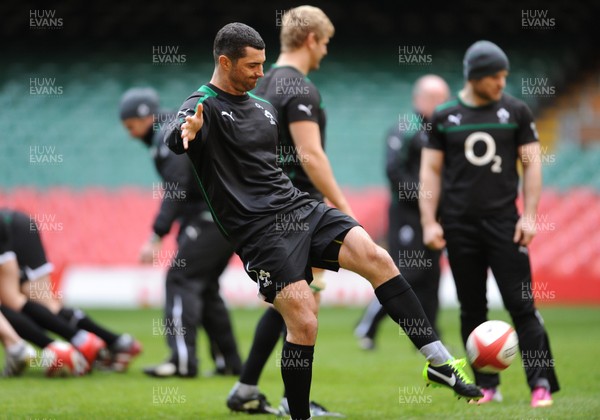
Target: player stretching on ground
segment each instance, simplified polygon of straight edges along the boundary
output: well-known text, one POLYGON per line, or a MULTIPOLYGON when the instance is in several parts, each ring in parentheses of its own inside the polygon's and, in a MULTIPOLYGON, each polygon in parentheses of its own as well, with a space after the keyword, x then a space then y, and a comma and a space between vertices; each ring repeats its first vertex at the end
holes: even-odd
MULTIPOLYGON (((36 354, 34 349, 18 335, 6 318, 0 312, 0 341, 4 347, 5 359, 4 367, 2 372, 2 376, 7 377, 20 375, 26 368, 29 361, 34 358, 36 354)), ((4 255, 0 254, 0 267, 3 263, 4 255)))
POLYGON ((416 336, 409 328, 406 334, 427 359, 424 375, 428 381, 452 387, 458 395, 477 400, 482 395, 463 370, 465 360, 453 358, 434 333, 416 297, 387 253, 375 244, 355 220, 341 212, 313 199, 293 186, 290 180, 277 165, 278 126, 275 108, 268 102, 249 93, 263 74, 266 45, 255 30, 241 23, 230 23, 218 31, 214 44, 215 69, 210 83, 202 86, 185 101, 164 139, 177 154, 187 152, 197 173, 200 185, 219 228, 232 243, 248 274, 257 284, 260 296, 275 307, 283 316, 288 331, 281 355, 281 370, 292 419, 307 419, 311 417, 309 405, 313 355, 317 332, 316 303, 309 285, 313 266, 337 271, 341 267, 351 270, 368 279, 391 317, 404 326, 408 320, 417 320, 430 334, 416 336), (291 220, 292 227, 305 226, 304 230, 286 229, 284 220, 291 220))
POLYGON ((106 343, 95 334, 87 331, 81 326, 79 321, 89 319, 84 316, 75 323, 73 318, 68 318, 63 314, 54 313, 53 309, 59 312, 60 308, 57 303, 48 303, 57 298, 52 292, 49 277, 51 267, 46 260, 36 227, 27 215, 9 210, 1 210, 0 215, 6 226, 8 237, 7 249, 16 255, 17 262, 8 267, 0 280, 0 300, 3 305, 15 311, 25 314, 40 326, 61 336, 74 345, 86 359, 90 369, 102 350, 106 347, 106 343), (34 278, 43 281, 35 286, 29 280, 25 281, 25 287, 21 288, 21 270, 23 270, 25 278, 34 278))
MULTIPOLYGON (((323 201, 324 197, 342 212, 352 216, 351 210, 335 179, 328 159, 324 151, 326 117, 320 93, 314 84, 307 77, 308 72, 319 69, 320 62, 327 52, 327 45, 334 32, 333 24, 321 9, 310 6, 301 6, 290 10, 283 15, 280 35, 281 53, 275 65, 266 74, 254 93, 268 100, 277 109, 281 131, 277 152, 279 165, 297 188, 308 193, 314 200, 323 201), (298 26, 297 21, 307 22, 298 26)), ((259 377, 285 326, 282 316, 271 306, 265 312, 257 326, 250 352, 239 379, 227 399, 227 406, 234 411, 257 412, 274 412, 257 387, 259 377)), ((325 288, 322 269, 313 270, 313 280, 310 286, 314 292, 318 307, 321 291, 325 288)), ((311 401, 311 411, 312 415, 325 413, 325 408, 311 401)), ((283 414, 290 414, 285 394, 279 409, 283 414)))
MULTIPOLYGON (((536 407, 552 405, 551 393, 559 390, 548 339, 541 316, 536 309, 531 291, 532 280, 527 246, 534 237, 537 208, 542 186, 540 151, 537 133, 531 112, 523 102, 503 92, 509 67, 508 58, 498 46, 488 41, 478 41, 468 49, 464 58, 464 75, 467 82, 456 99, 438 107, 434 115, 432 130, 422 157, 421 176, 423 192, 420 205, 425 244, 437 250, 446 246, 461 308, 461 332, 464 343, 473 329, 487 320, 486 280, 488 267, 492 270, 506 308, 510 314, 517 332, 528 384, 532 392, 531 406, 536 407), (517 159, 521 161, 523 169, 523 191, 524 213, 519 217, 515 203, 518 193, 517 159), (437 219, 438 207, 441 213, 441 226, 437 219)), ((501 399, 498 388, 500 375, 475 372, 476 381, 485 394, 480 403, 501 399)))
POLYGON ((173 263, 168 269, 165 287, 165 320, 168 332, 166 336, 171 354, 166 362, 145 368, 143 373, 159 377, 179 376, 184 377, 194 377, 198 374, 197 343, 197 328, 203 325, 211 342, 211 352, 215 358, 217 350, 221 356, 216 358, 217 373, 239 374, 242 365, 227 308, 219 293, 219 277, 225 269, 233 253, 232 247, 220 234, 201 195, 189 159, 175 154, 162 142, 161 129, 170 120, 175 117, 175 113, 159 109, 159 95, 152 88, 133 88, 124 93, 119 106, 121 120, 131 136, 138 139, 151 149, 155 166, 164 184, 164 194, 159 211, 153 223, 151 239, 142 247, 141 260, 145 263, 153 263, 161 248, 162 239, 171 229, 176 220, 180 225, 177 237, 178 251, 173 263))
MULTIPOLYGON (((42 349, 51 351, 58 342, 48 337, 40 327, 24 314, 15 311, 5 306, 0 306, 0 340, 5 348, 5 364, 2 375, 7 377, 20 375, 27 366, 30 360, 36 358, 36 351, 28 344, 21 337, 36 344, 42 349)), ((4 218, 0 216, 0 283, 4 282, 5 277, 9 278, 19 271, 15 252, 10 249, 11 235, 4 218)), ((88 364, 84 357, 71 345, 67 344, 70 348, 71 356, 74 366, 73 375, 83 375, 88 369, 88 364)), ((59 358, 55 358, 47 367, 46 373, 51 375, 54 370, 63 366, 66 362, 59 358)))
POLYGON ((60 298, 53 290, 50 275, 53 270, 53 265, 47 260, 46 255, 37 227, 26 214, 8 209, 0 209, 0 216, 6 220, 12 239, 12 249, 16 254, 20 272, 20 282, 21 292, 30 300, 41 304, 48 308, 51 312, 63 318, 73 327, 91 332, 104 341, 107 351, 103 351, 98 362, 116 371, 125 371, 131 359, 141 352, 141 344, 128 334, 117 334, 98 324, 80 309, 64 307, 60 298))
MULTIPOLYGON (((427 248, 423 243, 423 238, 418 203, 421 150, 426 139, 426 131, 430 129, 432 115, 436 107, 449 99, 449 87, 443 79, 435 75, 426 75, 417 80, 413 89, 413 114, 401 119, 388 133, 386 140, 386 172, 391 188, 391 197, 389 211, 388 244, 390 254, 396 262, 417 296, 434 330, 438 331, 436 325, 438 306, 438 292, 440 276, 440 251, 427 248)), ((387 313, 375 297, 367 307, 355 330, 355 334, 359 339, 359 346, 367 351, 375 348, 375 337, 380 323, 387 313)))
MULTIPOLYGON (((34 349, 18 335, 4 315, 0 312, 0 341, 4 347, 5 359, 4 367, 2 372, 2 376, 7 377, 20 375, 26 368, 29 361, 34 358, 36 354, 34 349)), ((14 260, 14 254, 10 254, 2 251, 2 245, 0 245, 0 276, 2 276, 3 266, 9 261, 14 260)), ((2 241, 0 232, 0 243, 2 241)))

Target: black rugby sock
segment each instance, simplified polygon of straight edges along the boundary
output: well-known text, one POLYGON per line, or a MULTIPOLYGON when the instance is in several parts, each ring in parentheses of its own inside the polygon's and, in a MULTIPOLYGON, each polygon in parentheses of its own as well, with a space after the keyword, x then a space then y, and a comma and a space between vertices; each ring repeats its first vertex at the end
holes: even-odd
POLYGON ((305 420, 311 417, 309 404, 314 350, 314 346, 308 346, 295 344, 291 343, 286 340, 282 349, 281 362, 281 371, 290 411, 290 415, 293 420, 305 420))
POLYGON ((109 346, 115 343, 120 336, 109 331, 97 324, 92 320, 82 311, 78 309, 62 308, 58 314, 72 326, 76 328, 85 330, 93 333, 102 339, 109 346))
POLYGON ((45 334, 45 332, 32 320, 25 314, 14 311, 11 309, 0 305, 0 311, 9 322, 20 337, 31 342, 40 348, 44 348, 51 343, 53 340, 45 334))
POLYGON ((269 307, 265 312, 259 321, 257 325, 251 349, 247 359, 243 367, 239 382, 249 385, 257 385, 262 371, 276 344, 280 336, 284 323, 283 317, 273 307, 269 307))
POLYGON ((375 289, 375 293, 378 299, 390 317, 401 326, 414 345, 419 349, 426 345, 439 340, 438 336, 433 329, 418 299, 407 281, 400 274, 384 283, 375 289))
POLYGON ((72 327, 61 317, 54 314, 44 306, 32 301, 28 301, 22 308, 22 312, 27 315, 42 327, 59 335, 69 341, 78 333, 77 329, 72 327))

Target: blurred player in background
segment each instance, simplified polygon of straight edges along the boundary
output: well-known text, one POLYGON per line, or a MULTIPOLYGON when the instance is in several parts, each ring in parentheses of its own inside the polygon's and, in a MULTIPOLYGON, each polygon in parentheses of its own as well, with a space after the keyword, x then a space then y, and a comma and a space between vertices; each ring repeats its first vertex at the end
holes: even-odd
MULTIPOLYGON (((418 79, 414 85, 412 97, 413 113, 402 118, 388 132, 386 140, 386 172, 391 188, 391 197, 389 211, 388 240, 389 254, 398 264, 403 275, 408 281, 418 298, 433 328, 437 331, 436 322, 439 304, 438 293, 440 274, 440 251, 427 248, 424 244, 418 204, 421 151, 426 138, 426 131, 430 130, 431 120, 435 107, 448 100, 450 93, 448 85, 441 77, 434 75, 425 75, 418 79)), ((375 337, 380 323, 386 315, 385 310, 375 297, 367 307, 355 330, 361 348, 368 350, 375 348, 375 337)))
MULTIPOLYGON (((446 246, 461 308, 461 333, 465 343, 470 332, 487 319, 486 281, 488 266, 492 270, 506 308, 509 312, 517 332, 528 384, 532 392, 531 406, 536 407, 552 405, 551 393, 559 390, 548 338, 541 316, 535 307, 532 291, 531 269, 527 247, 536 234, 536 215, 542 184, 540 148, 532 113, 523 102, 503 92, 509 67, 508 57, 497 45, 488 41, 478 41, 467 50, 464 59, 465 86, 456 99, 437 108, 428 141, 423 152, 421 170, 422 192, 420 204, 425 244, 437 250, 446 246), (517 158, 523 167, 523 215, 519 216, 515 203, 518 193, 517 158), (437 218, 438 209, 441 215, 441 225, 437 218)), ((485 374, 475 371, 476 383, 483 388, 484 397, 480 403, 501 399, 498 374, 485 374)))
POLYGON ((31 220, 27 215, 9 210, 3 210, 0 215, 6 226, 8 238, 6 249, 16 256, 16 262, 11 261, 0 280, 0 300, 4 306, 28 316, 40 326, 57 334, 71 342, 85 358, 90 369, 106 347, 106 343, 95 334, 87 331, 77 323, 73 323, 73 318, 66 318, 64 313, 55 313, 46 305, 52 290, 48 278, 43 299, 39 299, 39 293, 30 293, 31 285, 21 288, 21 266, 27 276, 38 279, 48 275, 48 267, 35 223, 31 224, 31 220), (42 303, 37 303, 38 298, 42 303))
POLYGON ((432 329, 416 296, 387 253, 375 244, 363 228, 351 217, 314 199, 297 189, 278 166, 276 152, 279 134, 276 109, 267 101, 250 93, 264 73, 265 43, 253 28, 241 23, 230 23, 220 29, 215 38, 213 52, 215 67, 211 80, 187 98, 166 132, 164 141, 178 154, 187 153, 194 166, 200 185, 222 234, 231 241, 242 261, 248 275, 258 286, 259 297, 274 305, 284 318, 287 332, 281 355, 280 364, 291 417, 295 419, 310 419, 310 393, 314 350, 317 334, 317 304, 309 285, 312 280, 312 266, 337 271, 341 267, 351 270, 369 280, 376 294, 392 318, 403 326, 409 338, 427 360, 423 373, 425 382, 451 388, 457 395, 470 399, 480 399, 482 395, 463 370, 466 360, 453 358, 432 329), (427 333, 416 333, 406 326, 408 322, 418 322, 427 333), (292 220, 292 228, 287 227, 283 220, 292 220))
MULTIPOLYGON (((65 373, 76 376, 80 376, 90 371, 89 364, 85 357, 71 344, 51 338, 44 330, 25 314, 13 310, 5 306, 0 306, 0 316, 7 320, 18 335, 24 339, 36 345, 42 350, 38 366, 44 367, 47 376, 63 375, 65 373)), ((7 377, 20 375, 28 361, 33 360, 37 355, 35 350, 27 343, 24 347, 6 347, 7 351, 5 354, 6 362, 2 375, 7 377)), ((7 337, 11 342, 15 342, 15 336, 10 333, 7 337)))
MULTIPOLYGON (((8 377, 20 375, 27 366, 29 362, 36 357, 36 352, 23 338, 34 343, 46 351, 52 351, 59 342, 52 339, 45 334, 43 330, 26 315, 15 311, 5 306, 0 306, 0 339, 5 349, 5 363, 2 376, 8 377), (15 330, 19 331, 20 337, 15 330)), ((11 233, 5 218, 0 216, 0 283, 5 284, 6 280, 10 281, 18 271, 17 256, 11 245, 11 233)), ((88 370, 88 364, 84 357, 70 344, 63 343, 67 349, 67 353, 73 360, 76 367, 73 373, 79 376, 88 370)), ((67 362, 60 358, 56 358, 46 365, 46 373, 50 374, 56 369, 67 362)))
POLYGON ((165 313, 167 341, 171 354, 167 361, 159 365, 146 368, 144 372, 150 376, 167 377, 172 376, 195 377, 199 371, 196 346, 198 326, 204 326, 211 343, 211 352, 215 360, 218 374, 240 374, 241 362, 228 311, 219 293, 219 277, 225 269, 233 253, 232 247, 220 234, 198 188, 190 161, 187 157, 174 154, 162 141, 161 128, 174 118, 174 113, 159 109, 159 96, 152 88, 132 88, 123 94, 120 104, 120 119, 131 136, 138 139, 151 150, 155 166, 163 182, 164 190, 160 209, 155 218, 150 239, 142 248, 140 257, 143 263, 153 263, 160 254, 162 238, 169 233, 175 221, 180 224, 177 236, 178 252, 167 272, 165 313))
MULTIPOLYGON (((27 367, 29 361, 35 358, 36 354, 35 350, 19 336, 5 317, 0 312, 0 341, 4 347, 5 361, 2 373, 3 377, 19 376, 27 367)), ((0 254, 0 270, 5 261, 7 256, 4 254, 0 254)))
MULTIPOLYGON (((334 26, 322 10, 311 6, 301 6, 289 10, 282 17, 280 34, 281 52, 276 63, 266 74, 254 93, 270 102, 277 109, 281 130, 277 152, 279 165, 288 176, 296 188, 309 194, 311 198, 320 201, 325 199, 344 213, 354 216, 334 177, 330 163, 325 153, 325 138, 326 116, 321 96, 317 88, 307 77, 309 72, 318 69, 321 61, 327 53, 327 45, 334 32, 334 26)), ((257 385, 260 375, 280 336, 286 332, 283 317, 271 306, 265 312, 257 325, 252 346, 239 380, 231 391, 226 403, 234 411, 273 412, 257 385), (244 409, 251 406, 251 410, 244 409)), ((310 285, 318 305, 321 292, 325 286, 322 269, 313 269, 313 280, 310 285)), ((311 401, 311 414, 316 415, 326 412, 325 408, 311 401)), ((280 408, 283 414, 290 414, 285 393, 280 408)))
MULTIPOLYGON (((3 376, 17 376, 26 368, 29 361, 35 357, 35 350, 19 336, 1 312, 0 314, 0 341, 4 347, 5 355, 5 363, 3 371, 3 376)), ((15 253, 8 249, 8 232, 4 222, 0 217, 0 280, 4 275, 4 273, 7 269, 6 265, 12 263, 13 265, 16 258, 15 253)))
MULTIPOLYGON (((11 240, 11 250, 16 254, 19 270, 21 294, 31 302, 35 302, 44 306, 54 314, 65 320, 72 329, 89 331, 102 340, 96 344, 106 349, 100 353, 98 360, 99 364, 117 371, 125 371, 131 359, 141 352, 141 344, 128 334, 117 334, 101 326, 89 317, 86 313, 79 309, 64 307, 59 294, 54 292, 50 276, 54 266, 47 260, 44 248, 36 225, 27 214, 9 209, 0 209, 0 217, 6 222, 11 240)), ((88 363, 92 360, 87 355, 88 363)))

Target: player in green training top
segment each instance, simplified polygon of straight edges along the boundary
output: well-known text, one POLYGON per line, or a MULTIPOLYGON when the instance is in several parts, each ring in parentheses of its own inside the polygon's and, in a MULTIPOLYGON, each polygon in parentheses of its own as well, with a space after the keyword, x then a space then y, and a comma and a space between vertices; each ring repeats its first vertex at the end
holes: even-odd
POLYGON ((262 75, 265 58, 265 43, 255 30, 241 23, 231 23, 219 29, 214 44, 215 69, 210 83, 202 86, 185 101, 165 134, 165 141, 175 153, 187 153, 192 162, 208 205, 221 232, 231 241, 248 274, 257 284, 260 297, 274 306, 284 318, 287 332, 280 363, 292 419, 307 419, 311 417, 309 404, 314 347, 317 333, 316 303, 309 285, 312 280, 312 266, 336 271, 341 267, 351 270, 368 279, 389 315, 402 326, 413 343, 428 360, 424 370, 425 381, 452 388, 459 395, 469 399, 479 399, 483 395, 463 371, 464 359, 453 359, 431 327, 416 296, 385 250, 375 244, 366 232, 353 218, 310 197, 296 188, 277 164, 276 148, 279 138, 277 111, 270 103, 249 93, 262 75), (416 324, 423 326, 416 332, 407 326, 416 324))
MULTIPOLYGON (((276 147, 277 162, 298 190, 309 193, 311 198, 321 201, 326 200, 347 215, 354 216, 335 178, 325 150, 326 115, 321 96, 316 86, 306 77, 310 72, 319 68, 321 61, 326 55, 329 41, 334 33, 334 25, 320 8, 305 5, 288 10, 282 15, 280 36, 281 52, 275 64, 265 75, 255 90, 255 94, 268 100, 277 110, 280 129, 279 143, 276 147)), ((265 397, 258 391, 258 380, 284 328, 283 317, 272 307, 267 309, 258 324, 250 352, 242 370, 239 381, 234 385, 227 400, 228 407, 234 411, 249 411, 245 407, 252 406, 252 412, 260 411, 273 412, 265 397)), ((312 269, 313 280, 310 285, 318 305, 321 291, 326 287, 322 269, 312 269)), ((311 413, 314 417, 328 412, 323 406, 311 400, 311 413)), ((282 414, 290 414, 285 394, 281 401, 280 410, 282 414)))
MULTIPOLYGON (((435 249, 446 247, 461 307, 461 332, 464 343, 473 329, 487 320, 486 280, 488 267, 492 270, 504 303, 512 318, 518 337, 528 383, 532 391, 532 407, 552 405, 551 393, 559 389, 547 335, 533 300, 531 272, 527 246, 535 235, 535 222, 542 181, 539 142, 532 113, 524 103, 504 92, 509 66, 508 58, 498 46, 488 41, 478 41, 467 50, 464 60, 465 87, 460 91, 457 99, 439 106, 434 114, 431 131, 422 156, 420 177, 424 194, 420 194, 421 219, 425 244, 435 249), (518 216, 515 202, 518 192, 517 160, 523 165, 524 215, 518 216), (441 225, 437 218, 438 209, 441 216, 441 225)), ((500 399, 498 375, 475 372, 476 381, 485 394, 480 403, 500 399)))

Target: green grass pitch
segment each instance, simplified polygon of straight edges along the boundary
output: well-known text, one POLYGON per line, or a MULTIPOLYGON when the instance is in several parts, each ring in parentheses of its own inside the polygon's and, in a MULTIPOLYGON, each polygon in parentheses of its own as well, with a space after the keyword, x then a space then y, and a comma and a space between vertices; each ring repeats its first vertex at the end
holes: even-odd
MULTIPOLYGON (((503 403, 493 403, 483 406, 470 405, 456 399, 448 389, 425 388, 421 375, 424 359, 412 348, 406 336, 400 336, 397 325, 388 320, 383 324, 376 350, 368 353, 359 349, 351 332, 362 310, 355 308, 324 308, 320 315, 319 335, 314 365, 312 397, 332 411, 341 411, 350 419, 470 418, 493 419, 580 419, 600 418, 600 370, 596 359, 600 346, 600 307, 548 307, 541 309, 550 335, 562 391, 556 394, 554 407, 535 409, 529 408, 529 394, 519 358, 502 375, 503 403)), ((88 312, 97 320, 117 330, 131 332, 143 342, 145 350, 125 374, 97 372, 82 378, 45 378, 42 371, 34 368, 27 371, 22 378, 0 378, 0 419, 217 419, 276 418, 272 416, 257 417, 230 413, 223 402, 236 378, 230 377, 200 377, 193 379, 156 379, 145 377, 141 372, 141 367, 161 360, 167 355, 163 337, 153 334, 153 321, 160 319, 160 311, 152 309, 126 311, 96 310, 88 312)), ((234 324, 243 358, 247 354, 255 326, 262 309, 240 309, 233 311, 234 324)), ((445 309, 439 316, 444 341, 457 356, 464 356, 458 333, 458 311, 445 309)), ((282 389, 280 374, 273 354, 261 379, 260 386, 272 404, 278 404, 282 389)), ((214 369, 207 354, 206 338, 201 336, 202 369, 204 374, 214 369)), ((508 320, 507 313, 493 310, 489 318, 508 320)))

